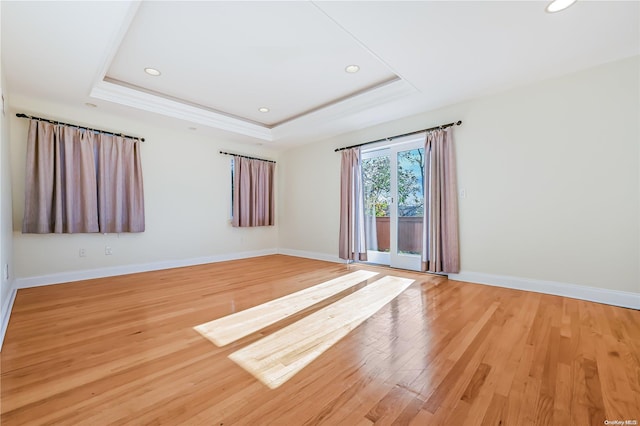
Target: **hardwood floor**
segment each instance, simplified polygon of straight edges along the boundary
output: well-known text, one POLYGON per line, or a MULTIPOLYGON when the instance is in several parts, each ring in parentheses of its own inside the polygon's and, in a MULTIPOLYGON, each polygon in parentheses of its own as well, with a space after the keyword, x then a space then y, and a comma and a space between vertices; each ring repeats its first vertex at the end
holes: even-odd
POLYGON ((201 425, 369 425, 374 424, 451 425, 498 424, 507 425, 599 425, 615 421, 640 421, 640 312, 573 299, 451 281, 443 277, 358 265, 350 266, 277 255, 251 259, 19 290, 1 356, 1 424, 102 425, 114 424, 201 425), (192 327, 364 268, 380 273, 372 281, 389 274, 416 280, 411 286, 279 388, 271 390, 229 359, 228 355, 357 291, 363 284, 357 285, 253 334, 219 348, 196 332, 192 327))

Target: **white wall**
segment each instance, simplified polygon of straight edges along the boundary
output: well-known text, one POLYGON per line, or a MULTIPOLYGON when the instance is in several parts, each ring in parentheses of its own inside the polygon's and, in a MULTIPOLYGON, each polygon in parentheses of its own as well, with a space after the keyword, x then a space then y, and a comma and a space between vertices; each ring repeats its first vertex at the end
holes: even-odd
POLYGON ((467 189, 467 199, 460 199, 461 265, 462 271, 586 286, 609 290, 640 293, 640 182, 639 178, 640 104, 639 89, 640 57, 634 57, 570 75, 381 125, 291 150, 283 155, 281 181, 282 192, 280 246, 291 251, 313 252, 320 256, 338 257, 339 172, 340 154, 333 149, 462 119, 464 124, 454 130, 458 165, 459 188, 467 189))
MULTIPOLYGON (((45 101, 13 97, 11 107, 7 114, 10 119, 13 183, 13 235, 15 272, 19 286, 68 281, 75 279, 189 264, 276 251, 278 226, 236 229, 230 225, 230 157, 219 154, 220 150, 234 150, 231 143, 202 136, 185 128, 181 131, 121 116, 109 115, 100 109, 74 108, 45 101), (21 234, 24 199, 24 181, 28 120, 14 117, 17 112, 68 121, 145 137, 147 141, 142 144, 142 161, 145 197, 146 232, 134 234, 81 234, 45 235, 21 234), (105 256, 105 245, 112 247, 113 256, 105 256), (79 257, 79 248, 86 249, 86 257, 79 257)), ((277 159, 276 153, 247 144, 235 151, 277 159)))
MULTIPOLYGON (((12 223, 12 197, 10 151, 9 140, 8 111, 2 110, 0 114, 0 225, 0 346, 1 346, 9 318, 10 311, 14 296, 13 285, 13 266, 12 223), (8 277, 4 274, 6 270, 8 277)), ((0 92, 3 96, 5 109, 8 101, 5 91, 6 84, 0 60, 0 92)))

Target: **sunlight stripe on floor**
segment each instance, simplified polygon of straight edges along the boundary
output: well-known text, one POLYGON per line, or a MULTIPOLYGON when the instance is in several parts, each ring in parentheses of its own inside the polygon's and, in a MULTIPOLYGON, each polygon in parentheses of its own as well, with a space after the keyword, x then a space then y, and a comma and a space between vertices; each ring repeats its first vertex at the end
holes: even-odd
POLYGON ((392 276, 385 276, 379 280, 284 328, 252 344, 229 355, 232 360, 249 372, 271 389, 279 387, 355 328, 396 297, 412 284, 414 280, 392 276))
POLYGON ((195 330, 218 346, 223 346, 253 333, 299 312, 317 303, 354 286, 378 274, 370 271, 360 270, 348 274, 302 290, 265 303, 209 322, 194 327, 195 330))

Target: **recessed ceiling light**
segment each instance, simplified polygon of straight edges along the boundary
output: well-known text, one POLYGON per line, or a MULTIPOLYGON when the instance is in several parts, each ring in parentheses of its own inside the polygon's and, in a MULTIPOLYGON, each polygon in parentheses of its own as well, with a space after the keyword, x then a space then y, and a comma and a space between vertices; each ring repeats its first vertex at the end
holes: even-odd
POLYGON ((162 73, 158 70, 153 68, 148 67, 143 70, 148 74, 154 76, 160 76, 161 74, 162 73))
POLYGON ((578 0, 552 0, 547 6, 545 10, 550 13, 553 13, 564 10, 576 2, 578 0))
POLYGON ((269 108, 263 107, 262 107, 258 109, 260 111, 258 112, 266 113, 270 111, 269 108))
POLYGON ((352 65, 348 65, 345 69, 345 72, 350 73, 355 73, 359 71, 360 69, 361 68, 357 65, 353 64, 352 65))
POLYGON ((96 104, 88 102, 87 103, 86 101, 85 106, 92 108, 96 108, 97 106, 96 104))

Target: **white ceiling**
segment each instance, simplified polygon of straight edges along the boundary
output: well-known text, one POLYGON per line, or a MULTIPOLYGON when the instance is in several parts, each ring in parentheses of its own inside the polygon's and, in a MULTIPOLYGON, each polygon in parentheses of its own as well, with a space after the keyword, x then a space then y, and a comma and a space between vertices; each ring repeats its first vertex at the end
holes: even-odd
POLYGON ((9 96, 31 97, 81 106, 90 101, 108 112, 147 119, 158 117, 238 142, 258 142, 277 148, 335 135, 615 60, 640 54, 640 2, 580 1, 562 13, 545 14, 545 1, 302 2, 196 2, 170 1, 138 2, 32 2, 3 0, 1 4, 2 58, 9 96), (158 68, 163 74, 155 78, 144 73, 144 67, 158 68), (350 64, 358 64, 362 70, 354 75, 343 71, 350 64), (269 113, 258 112, 259 107, 269 107, 269 113))

